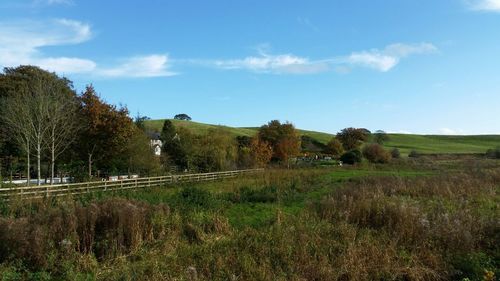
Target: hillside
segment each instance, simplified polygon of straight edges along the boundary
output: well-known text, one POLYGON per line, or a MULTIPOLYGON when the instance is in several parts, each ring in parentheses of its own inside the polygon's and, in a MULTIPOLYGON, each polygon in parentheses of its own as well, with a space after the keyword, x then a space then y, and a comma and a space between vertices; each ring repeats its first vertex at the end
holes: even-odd
MULTIPOLYGON (((189 129, 194 132, 201 134, 206 133, 209 129, 222 128, 230 132, 236 136, 252 136, 257 133, 258 127, 230 127, 221 125, 217 125, 207 124, 190 121, 186 121, 170 119, 176 127, 184 127, 189 129)), ((306 135, 321 142, 326 144, 334 135, 322 132, 303 130, 298 129, 301 135, 306 135)), ((164 120, 147 120, 146 123, 146 128, 153 131, 160 132, 162 128, 164 120)))
MULTIPOLYGON (((408 154, 410 151, 415 150, 421 153, 484 153, 486 150, 500 146, 500 135, 455 136, 441 135, 422 135, 400 134, 389 134, 390 140, 384 144, 389 148, 398 148, 404 154, 408 154)), ((236 136, 253 136, 257 131, 258 127, 232 127, 217 125, 207 124, 189 121, 171 120, 175 126, 181 127, 185 127, 197 133, 202 134, 213 128, 223 128, 236 136)), ((324 144, 328 142, 334 135, 328 133, 304 130, 299 130, 301 135, 310 137, 324 144)), ((146 126, 149 130, 156 131, 161 131, 164 120, 150 120, 146 122, 146 126)))

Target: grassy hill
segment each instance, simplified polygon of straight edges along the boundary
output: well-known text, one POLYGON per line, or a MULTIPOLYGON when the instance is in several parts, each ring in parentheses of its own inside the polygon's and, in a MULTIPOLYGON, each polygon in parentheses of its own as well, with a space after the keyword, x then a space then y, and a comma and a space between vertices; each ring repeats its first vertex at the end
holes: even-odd
POLYGON ((466 136, 433 135, 420 135, 398 134, 390 134, 390 140, 385 145, 391 148, 396 147, 400 149, 402 153, 409 153, 412 149, 422 153, 484 153, 486 150, 500 146, 500 135, 488 135, 466 136))
MULTIPOLYGON (((222 128, 230 132, 236 136, 252 136, 257 133, 258 127, 231 127, 220 125, 216 125, 200 123, 191 121, 187 121, 170 119, 176 127, 184 127, 189 129, 194 132, 201 134, 206 133, 209 129, 222 128)), ((313 131, 303 130, 299 130, 301 135, 306 135, 323 143, 327 143, 334 135, 326 133, 313 131)), ((146 128, 150 130, 160 132, 162 128, 164 120, 147 120, 146 123, 146 128)))
MULTIPOLYGON (((410 151, 415 150, 421 153, 484 153, 486 150, 500 146, 500 135, 455 136, 432 135, 389 134, 390 140, 384 144, 389 148, 398 148, 404 154, 408 154, 410 151)), ((176 127, 185 127, 197 133, 202 134, 213 128, 223 128, 236 136, 252 136, 256 134, 258 127, 232 127, 217 125, 207 124, 189 121, 171 120, 176 127)), ((301 135, 308 136, 324 144, 328 142, 335 135, 328 133, 304 130, 299 130, 301 135)), ((146 122, 146 127, 150 130, 157 131, 161 131, 164 120, 150 120, 146 122)))

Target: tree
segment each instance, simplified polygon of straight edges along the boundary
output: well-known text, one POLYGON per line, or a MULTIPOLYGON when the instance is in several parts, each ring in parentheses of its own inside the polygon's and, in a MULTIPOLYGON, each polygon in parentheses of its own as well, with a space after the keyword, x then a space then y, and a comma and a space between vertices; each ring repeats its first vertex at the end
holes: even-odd
POLYGON ((80 138, 79 149, 86 156, 88 165, 88 176, 92 178, 92 171, 95 164, 99 168, 103 168, 109 171, 113 170, 126 169, 126 162, 122 161, 116 161, 125 150, 129 138, 133 135, 135 127, 132 120, 128 115, 128 111, 126 107, 117 108, 113 105, 108 104, 101 100, 95 91, 92 85, 88 85, 85 91, 80 97, 81 107, 80 111, 86 127, 82 130, 82 134, 80 138))
POLYGON ((8 131, 12 139, 25 151, 27 160, 27 185, 30 186, 30 166, 31 144, 30 142, 32 133, 32 129, 30 125, 30 106, 25 102, 28 100, 27 93, 19 93, 18 95, 14 95, 5 99, 3 102, 1 118, 2 118, 2 123, 8 124, 8 131))
POLYGON ((389 137, 387 133, 385 131, 381 130, 377 130, 374 135, 374 140, 376 143, 381 145, 382 144, 387 141, 389 141, 389 137))
POLYGON ((150 141, 146 134, 139 128, 136 127, 133 131, 125 146, 126 148, 122 155, 126 158, 125 160, 127 164, 127 174, 130 175, 133 173, 137 173, 143 175, 149 175, 159 170, 159 162, 158 158, 154 156, 154 152, 152 150, 150 146, 150 141))
POLYGON ((191 121, 192 119, 189 115, 182 113, 183 114, 178 114, 174 116, 174 119, 179 120, 191 121))
POLYGON ((259 129, 258 136, 260 141, 266 142, 272 147, 273 151, 273 158, 282 162, 289 166, 289 159, 296 155, 300 152, 301 141, 298 133, 294 126, 290 123, 286 123, 282 124, 277 120, 271 120, 268 124, 264 125, 259 129))
MULTIPOLYGON (((0 78, 0 96, 4 97, 5 118, 11 119, 5 124, 12 129, 12 134, 16 135, 17 143, 27 151, 34 152, 37 160, 37 172, 38 184, 40 184, 41 170, 41 162, 45 149, 49 149, 51 164, 51 183, 53 183, 55 162, 56 158, 61 155, 75 138, 75 130, 78 124, 75 117, 77 113, 77 106, 76 95, 72 88, 72 82, 65 78, 58 77, 55 73, 51 73, 34 66, 20 66, 16 68, 6 68, 0 78)), ((30 162, 28 158, 28 170, 30 162)))
POLYGON ((237 160, 237 143, 235 138, 228 132, 222 129, 211 129, 204 135, 198 136, 196 139, 196 143, 194 153, 194 163, 200 171, 206 172, 226 170, 235 168, 237 160))
POLYGON ((272 147, 267 142, 263 141, 256 137, 254 137, 251 142, 250 145, 250 149, 254 164, 255 167, 263 168, 264 167, 269 163, 272 157, 273 153, 272 147))
POLYGON ((325 153, 330 154, 336 157, 337 157, 341 156, 344 152, 344 150, 341 142, 338 140, 334 138, 332 138, 327 144, 325 149, 325 153))
POLYGON ((375 144, 370 144, 366 145, 363 149, 363 155, 366 159, 372 163, 388 163, 391 159, 391 154, 387 151, 379 144, 373 143, 375 144))
POLYGON ((50 103, 49 108, 48 117, 46 121, 46 125, 48 129, 48 135, 45 141, 50 153, 50 161, 51 179, 50 183, 53 185, 55 173, 55 164, 56 160, 72 143, 76 141, 76 136, 78 132, 82 127, 79 117, 79 106, 77 98, 74 92, 70 89, 60 85, 61 86, 56 86, 55 91, 49 94, 50 103))
POLYGON ((134 120, 135 125, 144 132, 146 132, 146 124, 145 126, 146 121, 151 120, 151 118, 147 116, 142 116, 138 113, 134 120))
POLYGON ((367 140, 369 135, 368 130, 364 129, 355 128, 349 127, 351 128, 346 128, 341 131, 337 133, 336 138, 341 142, 343 146, 346 151, 352 150, 360 147, 362 143, 363 142, 367 140))
POLYGON ((184 169, 188 168, 188 161, 186 153, 182 144, 181 139, 179 134, 177 134, 176 130, 173 124, 170 120, 165 120, 162 129, 161 133, 160 138, 162 142, 162 149, 165 154, 168 155, 168 159, 174 164, 178 166, 179 168, 184 169))
MULTIPOLYGON (((34 152, 37 162, 37 184, 41 185, 41 160, 45 149, 49 139, 55 140, 50 133, 51 128, 50 123, 57 119, 56 115, 61 112, 67 113, 65 108, 62 110, 57 110, 55 104, 64 99, 61 95, 71 93, 72 82, 64 78, 59 78, 55 73, 51 73, 34 66, 22 66, 15 68, 5 68, 0 84, 2 96, 6 96, 3 107, 7 108, 4 113, 4 120, 7 125, 11 127, 13 134, 17 135, 16 139, 19 145, 23 146, 29 158, 29 153, 34 152)), ((61 147, 56 145, 51 145, 50 148, 55 149, 61 147)), ((58 153, 53 152, 52 156, 58 153)))

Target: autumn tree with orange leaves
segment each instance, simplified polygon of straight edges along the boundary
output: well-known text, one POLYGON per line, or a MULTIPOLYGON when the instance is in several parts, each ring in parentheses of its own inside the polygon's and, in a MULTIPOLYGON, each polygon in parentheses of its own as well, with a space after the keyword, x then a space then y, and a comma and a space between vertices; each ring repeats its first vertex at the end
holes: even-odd
POLYGON ((133 121, 128 115, 128 109, 125 107, 118 108, 101 100, 92 85, 88 85, 80 97, 81 103, 81 111, 82 117, 86 126, 80 140, 80 148, 87 158, 88 172, 88 176, 92 178, 92 173, 95 165, 104 170, 111 170, 119 168, 120 162, 116 161, 126 150, 128 141, 134 134, 134 125, 133 121))
POLYGON ((258 133, 258 137, 260 141, 268 143, 271 147, 273 152, 272 158, 277 161, 281 162, 289 167, 289 159, 299 154, 301 141, 298 131, 295 128, 293 124, 287 122, 282 124, 279 120, 271 120, 268 124, 261 126, 258 133))

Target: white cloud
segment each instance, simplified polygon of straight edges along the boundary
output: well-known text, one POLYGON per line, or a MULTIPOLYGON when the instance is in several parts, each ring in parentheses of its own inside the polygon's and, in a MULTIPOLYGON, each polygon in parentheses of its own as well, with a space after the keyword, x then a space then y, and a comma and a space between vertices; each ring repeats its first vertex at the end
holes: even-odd
POLYGON ((399 58, 387 55, 382 54, 374 51, 368 52, 364 52, 354 53, 350 55, 347 59, 348 64, 372 68, 383 72, 387 72, 399 63, 399 58))
MULTIPOLYGON (((7 67, 14 67, 20 65, 35 65, 47 70, 63 74, 84 74, 111 78, 122 77, 150 77, 171 76, 175 73, 168 71, 168 55, 152 55, 133 57, 126 59, 117 66, 102 67, 90 59, 74 57, 55 57, 45 55, 42 51, 44 47, 81 44, 93 38, 90 25, 78 21, 66 19, 54 19, 46 21, 31 21, 27 20, 21 21, 0 22, 0 66, 7 67)), ((53 0, 53 2, 61 2, 53 0)))
POLYGON ((213 66, 224 69, 241 69, 264 73, 280 73, 303 74, 308 74, 328 71, 333 69, 334 72, 345 74, 351 72, 354 67, 363 67, 377 70, 383 72, 387 72, 396 66, 402 59, 411 55, 432 53, 438 50, 435 46, 429 43, 411 44, 406 44, 398 43, 389 45, 382 50, 374 49, 367 51, 354 52, 346 56, 340 56, 318 60, 310 60, 307 58, 289 54, 272 55, 267 52, 269 45, 264 48, 257 48, 259 56, 251 56, 240 59, 209 61, 202 61, 190 60, 191 63, 195 63, 213 66))
POLYGON ((172 76, 177 74, 168 70, 169 65, 168 64, 169 59, 167 55, 150 55, 148 56, 140 56, 127 59, 121 64, 115 67, 102 69, 98 70, 97 74, 102 76, 109 77, 157 77, 172 76))
POLYGON ((437 48, 433 45, 429 43, 411 44, 406 44, 398 43, 396 44, 389 45, 382 50, 374 49, 369 51, 355 52, 345 58, 339 60, 353 66, 359 66, 371 68, 383 72, 387 72, 396 66, 400 61, 402 59, 411 55, 418 54, 423 54, 436 52, 437 48))
POLYGON ((474 10, 485 11, 489 11, 500 12, 500 0, 469 0, 468 3, 469 7, 474 10))
POLYGON ((64 73, 79 73, 92 71, 97 65, 91 60, 81 58, 63 57, 45 57, 39 49, 48 46, 56 46, 82 43, 89 40, 92 36, 90 25, 81 22, 65 19, 56 19, 48 21, 26 21, 0 22, 0 65, 5 66, 15 66, 23 64, 31 64, 39 66, 47 70, 64 73))
POLYGON ((325 63, 319 62, 312 62, 308 59, 290 54, 274 55, 269 54, 262 49, 259 49, 260 56, 252 56, 241 59, 227 60, 220 60, 214 61, 214 65, 219 68, 226 69, 244 69, 256 72, 303 74, 307 74, 321 72, 327 70, 329 66, 325 63))

